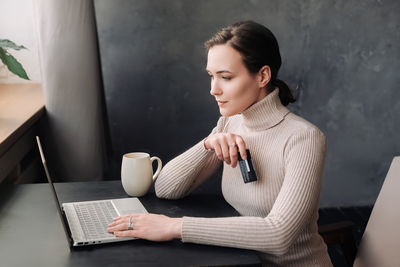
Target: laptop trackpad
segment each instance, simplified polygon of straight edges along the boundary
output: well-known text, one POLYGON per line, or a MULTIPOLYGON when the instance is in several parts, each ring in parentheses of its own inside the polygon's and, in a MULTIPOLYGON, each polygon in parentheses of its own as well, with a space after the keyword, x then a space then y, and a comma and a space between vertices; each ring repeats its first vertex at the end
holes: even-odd
POLYGON ((135 213, 147 213, 146 209, 144 207, 138 198, 125 198, 121 199, 114 199, 112 200, 120 215, 125 215, 135 213))
POLYGON ((120 213, 121 215, 134 214, 141 213, 145 213, 141 210, 121 210, 120 213))

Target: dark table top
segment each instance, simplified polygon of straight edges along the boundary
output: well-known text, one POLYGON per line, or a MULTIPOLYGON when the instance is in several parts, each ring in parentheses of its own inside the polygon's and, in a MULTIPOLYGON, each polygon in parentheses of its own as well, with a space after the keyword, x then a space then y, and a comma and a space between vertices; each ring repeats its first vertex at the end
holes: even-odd
MULTIPOLYGON (((248 266, 259 265, 259 260, 255 251, 231 248, 184 243, 179 240, 158 243, 142 240, 137 240, 77 248, 70 251, 62 227, 48 184, 28 184, 4 187, 0 191, 0 266, 7 266, 169 266, 229 266, 233 265, 248 266)), ((222 196, 216 195, 195 194, 180 200, 165 200, 159 199, 151 192, 140 199, 149 212, 163 214, 173 217, 189 216, 206 217, 213 217, 234 216, 238 215, 234 209, 225 202, 222 196)), ((119 181, 102 181, 96 182, 62 183, 55 184, 60 203, 66 202, 129 197, 125 193, 119 181)))

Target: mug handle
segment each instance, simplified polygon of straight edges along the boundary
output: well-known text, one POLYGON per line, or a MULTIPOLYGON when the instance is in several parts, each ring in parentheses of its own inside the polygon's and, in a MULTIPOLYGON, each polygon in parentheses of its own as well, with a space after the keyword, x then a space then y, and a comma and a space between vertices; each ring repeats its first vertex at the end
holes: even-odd
POLYGON ((158 164, 157 164, 158 166, 156 171, 153 176, 153 183, 156 180, 160 172, 162 167, 162 163, 161 159, 155 156, 150 158, 150 160, 152 164, 154 160, 157 160, 158 164))

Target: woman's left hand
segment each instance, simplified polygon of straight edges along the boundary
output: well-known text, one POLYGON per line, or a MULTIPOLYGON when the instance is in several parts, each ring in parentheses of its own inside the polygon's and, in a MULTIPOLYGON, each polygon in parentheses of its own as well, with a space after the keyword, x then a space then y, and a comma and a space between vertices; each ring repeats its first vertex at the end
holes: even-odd
POLYGON ((107 230, 109 233, 113 233, 116 237, 130 237, 144 239, 152 241, 168 241, 177 238, 181 238, 182 224, 182 218, 171 218, 163 215, 153 214, 149 214, 145 213, 143 214, 130 214, 115 218, 113 222, 109 224, 107 230), (130 220, 131 221, 133 230, 128 229, 130 220))

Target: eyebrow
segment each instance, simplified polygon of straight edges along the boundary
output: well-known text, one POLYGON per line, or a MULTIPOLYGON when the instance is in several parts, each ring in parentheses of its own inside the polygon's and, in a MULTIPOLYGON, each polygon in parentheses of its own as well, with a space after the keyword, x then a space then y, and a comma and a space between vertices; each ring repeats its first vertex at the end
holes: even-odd
MULTIPOLYGON (((216 74, 225 73, 233 73, 231 71, 225 70, 219 70, 221 71, 217 71, 216 74)), ((206 71, 210 73, 212 71, 210 71, 206 69, 206 71)))

